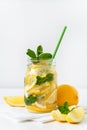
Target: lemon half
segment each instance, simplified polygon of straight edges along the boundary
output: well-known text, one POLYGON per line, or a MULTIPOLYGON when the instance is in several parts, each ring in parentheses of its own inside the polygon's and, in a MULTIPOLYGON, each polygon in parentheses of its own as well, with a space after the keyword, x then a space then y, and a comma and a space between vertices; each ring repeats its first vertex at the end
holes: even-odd
POLYGON ((70 111, 66 117, 66 121, 72 123, 78 123, 82 121, 84 117, 84 109, 81 107, 78 107, 74 108, 71 112, 70 111))

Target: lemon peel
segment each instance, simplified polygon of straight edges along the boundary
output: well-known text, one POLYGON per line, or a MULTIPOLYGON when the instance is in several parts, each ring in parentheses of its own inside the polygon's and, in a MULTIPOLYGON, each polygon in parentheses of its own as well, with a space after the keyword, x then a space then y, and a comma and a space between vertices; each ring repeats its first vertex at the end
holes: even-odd
POLYGON ((51 112, 51 116, 57 121, 62 122, 66 122, 66 114, 62 114, 59 110, 54 110, 51 112))
POLYGON ((74 108, 71 112, 70 111, 66 117, 66 121, 70 123, 80 123, 84 118, 84 109, 83 108, 78 106, 79 107, 74 108))
POLYGON ((70 123, 75 124, 82 122, 84 118, 85 114, 83 113, 85 113, 83 108, 79 106, 73 105, 69 107, 70 112, 67 114, 63 114, 57 109, 52 111, 51 114, 51 115, 53 118, 54 119, 59 122, 66 122, 70 123))
POLYGON ((24 98, 24 96, 4 96, 3 98, 6 103, 11 106, 16 107, 25 107, 24 98))

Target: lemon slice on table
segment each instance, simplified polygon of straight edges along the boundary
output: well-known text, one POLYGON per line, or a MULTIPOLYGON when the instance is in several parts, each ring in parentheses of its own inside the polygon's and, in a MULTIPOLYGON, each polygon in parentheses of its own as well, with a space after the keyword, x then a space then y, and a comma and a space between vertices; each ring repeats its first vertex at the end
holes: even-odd
POLYGON ((53 110, 51 113, 51 115, 53 118, 54 119, 57 121, 62 122, 66 122, 66 114, 62 114, 57 108, 57 110, 53 110))
POLYGON ((51 114, 51 115, 53 118, 54 119, 57 121, 62 122, 66 122, 66 121, 70 123, 77 124, 75 123, 80 123, 84 118, 84 109, 82 107, 74 105, 73 105, 69 107, 70 112, 68 114, 64 114, 62 113, 57 109, 52 111, 51 114))
POLYGON ((24 100, 24 96, 4 96, 4 101, 9 105, 15 107, 24 107, 25 105, 24 100))
POLYGON ((84 116, 84 109, 83 108, 78 106, 79 107, 74 108, 71 112, 70 111, 66 117, 66 121, 72 123, 79 123, 83 120, 84 116))

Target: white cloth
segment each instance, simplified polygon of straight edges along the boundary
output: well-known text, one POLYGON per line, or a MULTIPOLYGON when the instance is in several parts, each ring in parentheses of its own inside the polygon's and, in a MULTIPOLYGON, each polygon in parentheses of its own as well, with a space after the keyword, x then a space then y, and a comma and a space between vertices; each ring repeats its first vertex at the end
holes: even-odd
MULTIPOLYGON (((4 117, 12 120, 13 121, 21 122, 28 121, 35 121, 43 123, 45 123, 50 122, 55 120, 51 117, 51 113, 37 113, 29 112, 26 108, 18 107, 11 107, 5 103, 3 101, 3 103, 0 107, 0 115, 4 117)), ((86 116, 87 116, 87 106, 81 106, 84 108, 86 116)))
POLYGON ((44 123, 51 121, 53 121, 53 118, 51 117, 51 113, 36 113, 30 112, 25 108, 23 108, 19 107, 21 108, 17 107, 11 107, 7 105, 4 105, 6 106, 1 109, 0 110, 0 115, 4 117, 12 120, 13 121, 23 122, 26 121, 36 121, 44 123))

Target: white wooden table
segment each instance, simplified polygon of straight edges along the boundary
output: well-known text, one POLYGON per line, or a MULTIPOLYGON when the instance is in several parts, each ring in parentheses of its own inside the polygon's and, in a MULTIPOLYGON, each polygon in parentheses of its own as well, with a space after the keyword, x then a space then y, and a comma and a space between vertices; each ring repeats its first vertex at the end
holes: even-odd
MULTIPOLYGON (((55 121, 47 123, 34 122, 30 121, 24 122, 14 122, 4 117, 0 116, 0 130, 36 130, 34 129, 41 130, 87 130, 87 115, 86 115, 84 120, 83 122, 79 124, 75 124, 63 123, 57 122, 55 121)), ((10 95, 8 96, 15 95, 22 95, 23 93, 23 89, 0 89, 0 110, 3 109, 4 109, 5 105, 6 105, 4 101, 3 100, 3 96, 10 95)), ((87 106, 87 89, 79 89, 78 92, 79 90, 79 94, 80 98, 79 101, 79 105, 83 106, 87 106)))

